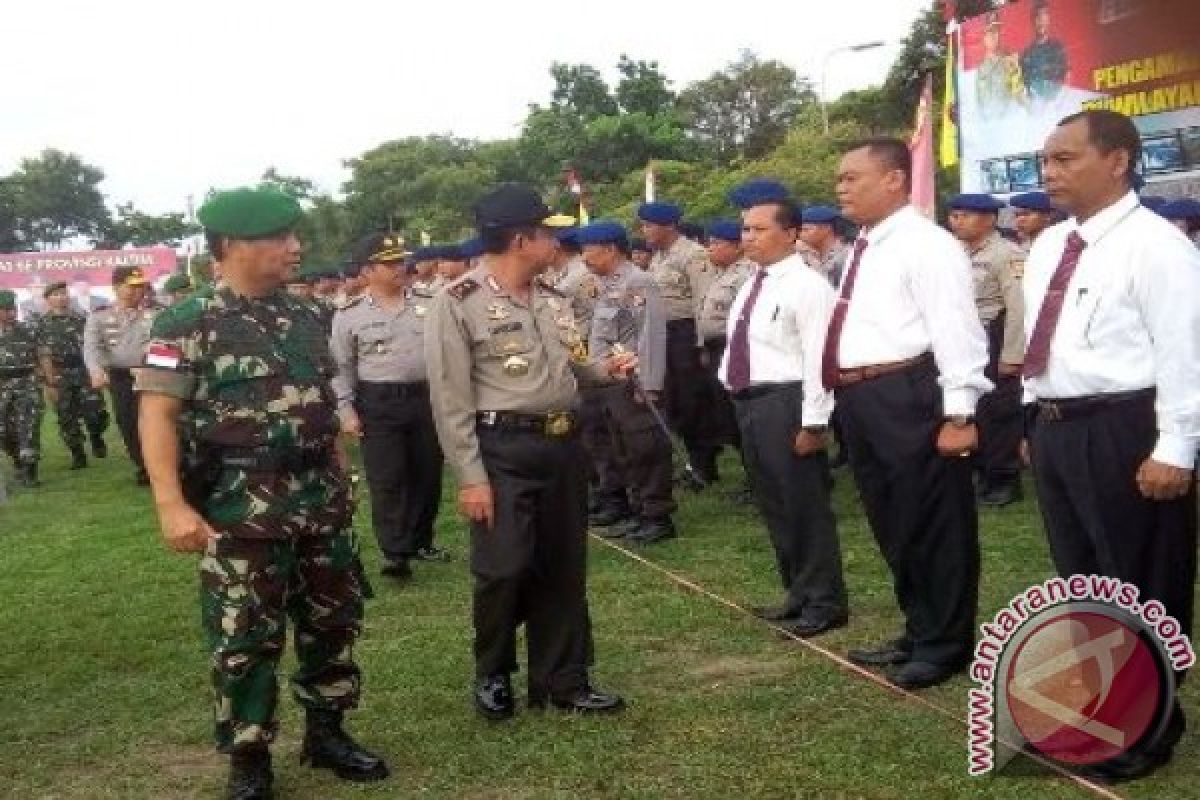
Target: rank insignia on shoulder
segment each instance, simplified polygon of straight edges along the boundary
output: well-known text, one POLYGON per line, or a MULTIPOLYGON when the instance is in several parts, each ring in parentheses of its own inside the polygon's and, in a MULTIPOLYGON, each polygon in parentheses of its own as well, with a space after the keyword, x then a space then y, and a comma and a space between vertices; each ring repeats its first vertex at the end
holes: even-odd
POLYGON ((472 278, 465 278, 457 282, 446 287, 446 292, 456 299, 460 301, 475 291, 480 288, 480 284, 472 278))
POLYGON ((539 278, 534 281, 536 286, 550 294, 559 297, 565 297, 566 295, 560 290, 549 283, 543 278, 539 278))

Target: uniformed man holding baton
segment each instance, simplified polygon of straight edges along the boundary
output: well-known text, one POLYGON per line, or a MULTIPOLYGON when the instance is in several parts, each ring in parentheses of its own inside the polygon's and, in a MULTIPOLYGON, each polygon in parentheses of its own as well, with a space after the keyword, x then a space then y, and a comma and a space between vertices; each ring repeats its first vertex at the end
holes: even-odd
POLYGON ((602 363, 588 362, 567 298, 534 279, 549 264, 556 245, 553 230, 542 223, 553 214, 532 188, 508 183, 488 193, 474 208, 486 253, 480 265, 438 294, 431 309, 426 350, 431 396, 439 438, 459 481, 459 508, 470 519, 476 676, 475 705, 489 719, 504 719, 516 713, 510 674, 516 667, 516 629, 526 623, 529 703, 583 712, 615 711, 624 705, 620 697, 592 689, 588 676, 592 645, 586 595, 586 479, 584 457, 577 435, 577 380, 603 382, 636 366, 636 355, 615 356, 602 363))

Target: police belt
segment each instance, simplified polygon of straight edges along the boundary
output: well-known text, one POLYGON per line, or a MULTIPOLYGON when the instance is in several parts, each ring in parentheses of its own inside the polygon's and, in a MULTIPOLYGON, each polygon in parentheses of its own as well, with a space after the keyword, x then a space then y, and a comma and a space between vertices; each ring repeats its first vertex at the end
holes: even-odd
POLYGON ((31 376, 34 372, 33 367, 0 367, 0 379, 10 379, 31 376))
POLYGON ((78 368, 84 366, 84 362, 81 356, 73 355, 54 357, 53 362, 56 367, 67 368, 78 368))
POLYGON ((735 401, 742 402, 749 401, 779 392, 788 391, 793 391, 801 389, 803 384, 799 381, 789 382, 766 383, 751 386, 745 389, 732 394, 735 401))
POLYGON ((329 448, 220 448, 213 451, 212 457, 218 460, 223 468, 236 469, 252 472, 297 473, 327 467, 332 463, 332 454, 329 448))
POLYGON ((478 427, 492 430, 534 433, 553 438, 563 438, 572 434, 577 428, 577 414, 569 411, 555 411, 535 414, 506 411, 481 411, 476 413, 478 427))
POLYGON ((1038 422, 1055 422, 1081 418, 1126 405, 1142 404, 1152 407, 1156 394, 1154 387, 1137 390, 1068 398, 1037 400, 1036 405, 1038 422))

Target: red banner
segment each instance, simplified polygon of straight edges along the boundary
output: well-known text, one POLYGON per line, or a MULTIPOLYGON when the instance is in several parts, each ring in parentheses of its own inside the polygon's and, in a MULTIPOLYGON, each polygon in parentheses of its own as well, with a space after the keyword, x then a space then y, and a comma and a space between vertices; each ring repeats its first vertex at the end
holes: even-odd
POLYGON ((109 251, 102 250, 69 252, 26 252, 0 255, 0 288, 13 289, 35 289, 57 281, 65 281, 69 284, 84 282, 94 287, 110 287, 112 270, 118 267, 139 267, 150 281, 161 275, 176 270, 176 255, 172 249, 164 247, 154 247, 109 251))

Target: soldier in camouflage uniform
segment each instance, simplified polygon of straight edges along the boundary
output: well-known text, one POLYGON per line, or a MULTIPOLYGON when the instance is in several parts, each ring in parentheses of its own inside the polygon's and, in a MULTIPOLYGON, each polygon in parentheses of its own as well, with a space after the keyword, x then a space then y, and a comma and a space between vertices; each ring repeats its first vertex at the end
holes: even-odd
POLYGON ((336 447, 338 426, 330 380, 334 371, 324 329, 310 306, 294 299, 281 288, 299 256, 300 246, 293 231, 302 214, 294 199, 262 187, 217 193, 198 213, 212 249, 223 265, 223 284, 201 291, 157 317, 138 381, 148 466, 164 539, 176 551, 205 553, 200 565, 203 620, 211 648, 217 746, 232 757, 228 797, 243 800, 272 797, 269 746, 276 734, 277 664, 285 645, 286 617, 293 619, 298 667, 292 681, 296 700, 307 710, 302 758, 349 781, 381 780, 389 773, 383 761, 354 742, 341 728, 342 712, 357 706, 361 676, 351 651, 361 628, 365 584, 351 523, 352 501, 344 454, 336 447), (190 454, 182 481, 177 469, 181 456, 177 430, 190 454))
POLYGON ((37 470, 40 453, 40 431, 43 407, 39 383, 36 333, 30 326, 17 321, 16 294, 9 290, 0 290, 0 440, 15 462, 20 484, 29 487, 38 485, 37 470))
POLYGON ((108 412, 102 394, 93 388, 83 358, 83 340, 86 316, 70 309, 66 282, 55 282, 45 288, 46 312, 39 318, 36 328, 39 350, 47 383, 47 396, 56 409, 60 434, 72 457, 72 470, 87 467, 84 428, 90 438, 93 454, 99 458, 106 457, 107 450, 103 435, 109 424, 108 412))

